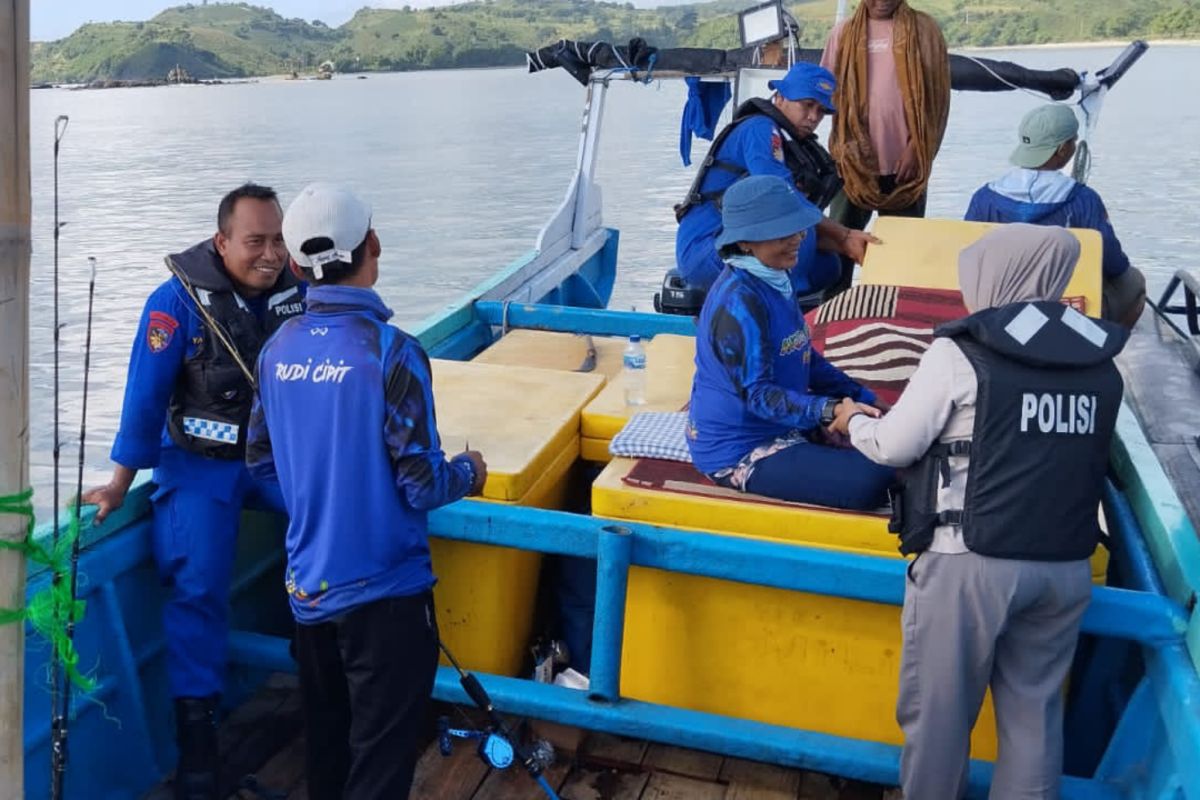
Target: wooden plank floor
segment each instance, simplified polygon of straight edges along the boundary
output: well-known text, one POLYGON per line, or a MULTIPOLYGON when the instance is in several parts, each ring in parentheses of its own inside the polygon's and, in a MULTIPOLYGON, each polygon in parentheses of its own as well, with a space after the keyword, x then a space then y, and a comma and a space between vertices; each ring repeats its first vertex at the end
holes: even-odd
MULTIPOLYGON (((539 722, 529 724, 534 735, 554 743, 558 761, 546 772, 546 780, 564 800, 900 800, 897 790, 757 762, 539 722)), ((298 697, 293 676, 275 676, 262 691, 235 712, 223 723, 220 738, 225 763, 222 776, 223 795, 232 800, 308 800, 303 767, 304 747, 298 697)), ((545 796, 522 769, 492 770, 481 761, 472 743, 457 739, 451 756, 443 757, 432 739, 419 759, 411 795, 412 800, 536 800, 545 796)), ((170 800, 169 781, 147 795, 148 800, 170 800)))

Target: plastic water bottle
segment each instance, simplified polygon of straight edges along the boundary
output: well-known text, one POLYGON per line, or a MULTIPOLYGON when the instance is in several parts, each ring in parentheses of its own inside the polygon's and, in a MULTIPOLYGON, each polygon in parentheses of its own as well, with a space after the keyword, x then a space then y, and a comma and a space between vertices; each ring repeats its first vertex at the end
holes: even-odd
POLYGON ((636 406, 645 404, 645 378, 646 357, 645 350, 639 335, 635 334, 630 336, 623 354, 623 380, 625 396, 626 406, 636 406))

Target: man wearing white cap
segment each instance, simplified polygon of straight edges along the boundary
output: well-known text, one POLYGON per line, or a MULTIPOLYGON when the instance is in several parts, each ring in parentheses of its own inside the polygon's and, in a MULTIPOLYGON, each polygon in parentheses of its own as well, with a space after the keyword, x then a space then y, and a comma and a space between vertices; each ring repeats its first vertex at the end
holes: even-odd
POLYGON ((437 632, 431 590, 434 582, 427 541, 427 512, 481 490, 487 466, 475 450, 446 459, 436 430, 429 359, 415 338, 386 323, 392 314, 372 288, 377 279, 381 249, 368 206, 348 191, 328 184, 311 184, 291 203, 283 220, 283 235, 295 267, 310 281, 307 312, 284 325, 262 350, 257 367, 259 393, 252 412, 246 458, 251 473, 261 480, 278 479, 288 512, 286 585, 296 623, 296 649, 307 730, 306 772, 311 800, 407 798, 437 664, 437 632))
POLYGON ((1060 171, 1074 158, 1079 127, 1078 119, 1069 105, 1047 104, 1033 109, 1024 116, 1018 130, 1019 141, 1010 158, 1014 168, 997 180, 981 187, 972 198, 964 219, 971 221, 1010 223, 1015 222, 1095 229, 1102 235, 1103 306, 1102 313, 1104 318, 1132 328, 1144 309, 1146 298, 1145 276, 1131 265, 1111 224, 1103 201, 1095 190, 1060 171))

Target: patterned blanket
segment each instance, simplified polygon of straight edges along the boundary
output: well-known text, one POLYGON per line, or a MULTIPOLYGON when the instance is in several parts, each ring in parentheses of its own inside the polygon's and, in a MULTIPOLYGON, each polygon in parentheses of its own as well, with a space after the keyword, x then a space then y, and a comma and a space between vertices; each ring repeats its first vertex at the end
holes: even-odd
MULTIPOLYGON (((968 315, 960 291, 954 290, 859 284, 810 312, 807 317, 814 346, 832 363, 854 379, 868 386, 888 405, 894 404, 933 338, 933 329, 938 325, 968 315)), ((1086 314, 1086 303, 1084 297, 1069 297, 1062 301, 1086 314)))

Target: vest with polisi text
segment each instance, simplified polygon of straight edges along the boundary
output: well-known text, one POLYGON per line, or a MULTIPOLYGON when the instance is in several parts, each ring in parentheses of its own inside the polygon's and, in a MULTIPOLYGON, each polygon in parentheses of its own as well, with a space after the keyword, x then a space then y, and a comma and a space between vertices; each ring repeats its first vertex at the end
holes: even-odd
POLYGON ((283 322, 304 312, 304 288, 286 267, 266 295, 265 306, 260 318, 235 290, 210 239, 168 259, 170 267, 200 309, 204 329, 192 352, 186 356, 169 403, 167 426, 172 440, 184 450, 213 458, 237 460, 244 459, 246 436, 254 390, 242 367, 246 366, 252 374, 261 347, 283 322), (220 327, 220 336, 213 329, 213 323, 220 327), (237 352, 236 360, 227 343, 237 352))
POLYGON ((961 524, 965 544, 974 553, 999 558, 1053 561, 1081 560, 1090 557, 1099 540, 1098 509, 1108 462, 1110 443, 1123 393, 1123 382, 1113 361, 1127 340, 1128 332, 1115 324, 1088 318, 1072 308, 1055 302, 1019 303, 982 311, 938 328, 934 335, 952 338, 974 368, 978 383, 973 434, 970 442, 936 443, 917 464, 905 471, 891 530, 900 534, 902 553, 926 550, 938 525, 961 524), (936 508, 938 482, 949 482, 949 456, 969 457, 963 509, 936 508))

